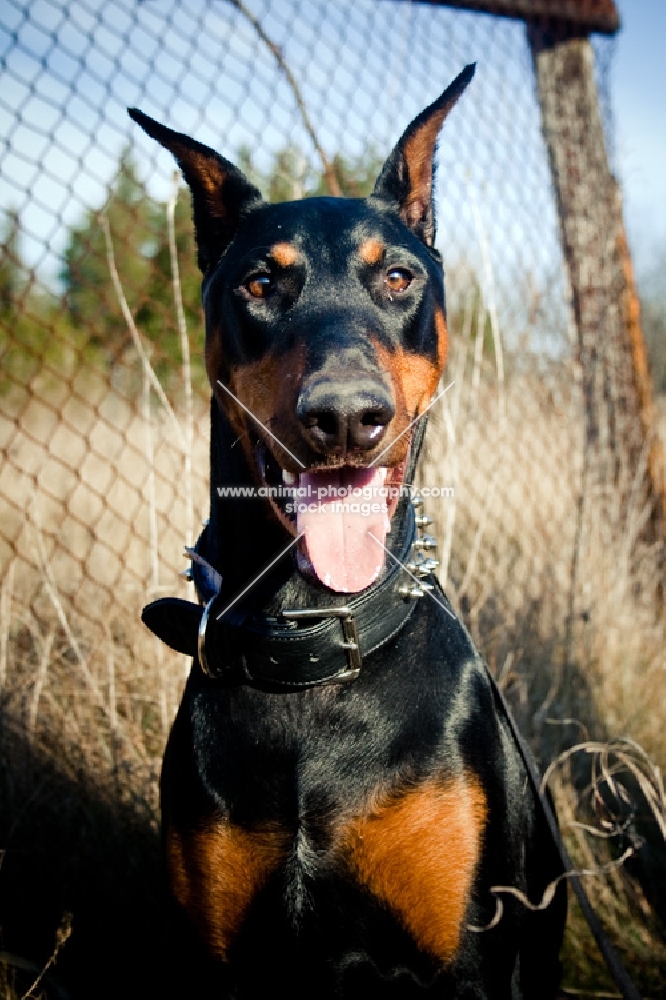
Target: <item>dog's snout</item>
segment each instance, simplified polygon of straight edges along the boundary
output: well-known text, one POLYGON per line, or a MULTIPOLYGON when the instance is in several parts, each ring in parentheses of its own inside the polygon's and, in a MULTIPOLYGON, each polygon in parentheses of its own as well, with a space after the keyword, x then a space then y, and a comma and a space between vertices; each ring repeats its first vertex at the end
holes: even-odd
POLYGON ((316 451, 332 454, 369 451, 378 445, 385 436, 387 428, 395 413, 395 406, 390 389, 380 380, 371 378, 351 380, 340 377, 315 380, 304 386, 298 398, 296 413, 306 440, 316 451))

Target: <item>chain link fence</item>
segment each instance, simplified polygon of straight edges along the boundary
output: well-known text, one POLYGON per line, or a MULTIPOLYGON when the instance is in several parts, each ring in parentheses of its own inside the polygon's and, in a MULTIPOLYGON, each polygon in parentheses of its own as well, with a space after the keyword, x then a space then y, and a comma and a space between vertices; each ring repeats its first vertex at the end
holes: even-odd
MULTIPOLYGON (((208 392, 202 368, 203 335, 188 194, 173 172, 173 161, 132 124, 125 110, 131 105, 221 151, 273 198, 294 198, 330 190, 331 177, 346 195, 367 194, 386 154, 409 121, 441 92, 467 62, 477 62, 477 76, 445 126, 437 156, 437 244, 445 259, 451 349, 444 383, 455 382, 433 412, 420 483, 453 488, 455 495, 425 504, 439 536, 442 580, 511 698, 519 718, 544 760, 579 736, 578 723, 603 735, 626 720, 628 689, 637 704, 661 675, 662 624, 656 604, 661 546, 640 536, 648 513, 633 468, 612 518, 595 517, 595 496, 585 495, 585 413, 571 295, 525 26, 521 22, 439 6, 374 0, 143 0, 4 0, 0 12, 0 225, 3 237, 0 264, 0 688, 7 717, 26 743, 57 755, 65 740, 71 768, 82 767, 117 791, 121 768, 150 824, 156 822, 155 774, 188 665, 150 636, 138 621, 142 605, 159 593, 192 597, 181 549, 195 539, 208 506, 208 392)), ((608 95, 614 42, 594 36, 597 82, 611 161, 612 129, 608 95)), ((658 723, 641 719, 638 735, 657 756, 663 752, 658 723)))
MULTIPOLYGON (((296 197, 321 189, 330 163, 348 193, 365 193, 388 150, 407 123, 469 61, 479 62, 477 79, 443 135, 438 166, 438 233, 447 268, 453 346, 475 342, 476 373, 495 367, 494 393, 504 397, 512 355, 541 359, 545 368, 561 368, 570 354, 571 326, 555 210, 523 28, 519 23, 420 5, 384 3, 338 4, 143 3, 63 4, 41 0, 3 6, 1 105, 6 145, 0 169, 4 212, 2 393, 3 447, 1 552, 6 584, 5 608, 16 595, 44 621, 59 601, 73 631, 92 635, 118 619, 131 620, 149 596, 179 589, 182 545, 193 540, 207 507, 206 422, 198 284, 189 219, 189 195, 175 184, 171 159, 132 127, 125 110, 131 104, 212 146, 241 164, 272 197, 296 197), (177 245, 183 316, 174 297, 168 214, 176 198, 172 239, 177 245), (189 404, 182 346, 183 324, 191 347, 193 400, 189 404), (142 352, 146 352, 171 405, 146 381, 142 352), (135 319, 135 332, 123 315, 122 296, 135 319)), ((437 474, 457 489, 457 505, 475 519, 465 462, 454 481, 446 465, 437 474)), ((154 643, 131 630, 133 662, 154 663, 154 643)), ((465 545, 457 529, 457 558, 465 563, 465 545)), ((560 503, 557 516, 564 531, 570 519, 560 503)), ((178 694, 169 692, 167 716, 178 694)))

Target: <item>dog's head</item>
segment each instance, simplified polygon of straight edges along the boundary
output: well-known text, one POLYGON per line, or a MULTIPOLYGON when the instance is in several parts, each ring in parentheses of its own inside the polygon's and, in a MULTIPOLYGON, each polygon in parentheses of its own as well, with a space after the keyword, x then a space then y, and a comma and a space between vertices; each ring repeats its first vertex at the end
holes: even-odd
POLYGON ((136 109, 129 110, 133 120, 174 155, 191 190, 206 323, 205 365, 213 392, 241 440, 257 487, 268 487, 270 512, 289 533, 305 533, 299 545, 300 566, 334 591, 357 592, 372 584, 384 565, 384 545, 407 464, 414 427, 432 399, 444 367, 447 347, 443 270, 434 243, 433 175, 436 140, 445 118, 473 76, 474 66, 468 66, 441 96, 410 124, 383 166, 372 194, 366 199, 315 198, 271 205, 237 168, 208 147, 159 124, 136 109))

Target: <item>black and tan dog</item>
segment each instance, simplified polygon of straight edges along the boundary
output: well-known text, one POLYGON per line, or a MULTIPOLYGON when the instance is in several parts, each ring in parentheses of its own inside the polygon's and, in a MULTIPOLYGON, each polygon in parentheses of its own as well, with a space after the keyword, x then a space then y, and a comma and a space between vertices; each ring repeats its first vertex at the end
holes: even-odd
POLYGON ((321 197, 271 206, 235 167, 210 149, 132 110, 132 117, 175 156, 191 189, 206 317, 206 366, 212 389, 211 517, 192 558, 200 605, 168 598, 145 608, 144 621, 170 645, 194 656, 194 664, 166 751, 162 781, 164 848, 170 888, 184 923, 201 943, 206 962, 194 962, 189 996, 267 997, 280 989, 289 997, 385 997, 548 998, 556 993, 565 900, 561 891, 544 911, 534 912, 507 894, 498 920, 493 886, 512 886, 536 903, 562 866, 488 672, 435 582, 410 498, 395 496, 399 484, 411 481, 425 421, 419 421, 435 394, 445 362, 447 341, 442 263, 434 244, 433 159, 440 126, 475 72, 468 66, 442 96, 412 122, 387 160, 371 196, 364 200, 321 197), (254 487, 259 498, 223 495, 229 486, 254 487), (363 500, 354 504, 334 501, 344 488, 363 500))

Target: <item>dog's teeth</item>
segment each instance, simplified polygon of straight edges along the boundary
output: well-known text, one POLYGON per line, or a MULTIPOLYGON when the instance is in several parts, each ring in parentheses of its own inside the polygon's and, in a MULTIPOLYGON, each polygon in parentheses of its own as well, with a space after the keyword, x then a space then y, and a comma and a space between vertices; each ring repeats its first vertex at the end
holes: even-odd
POLYGON ((283 469, 282 474, 283 482, 287 485, 295 485, 299 476, 293 473, 283 469))

